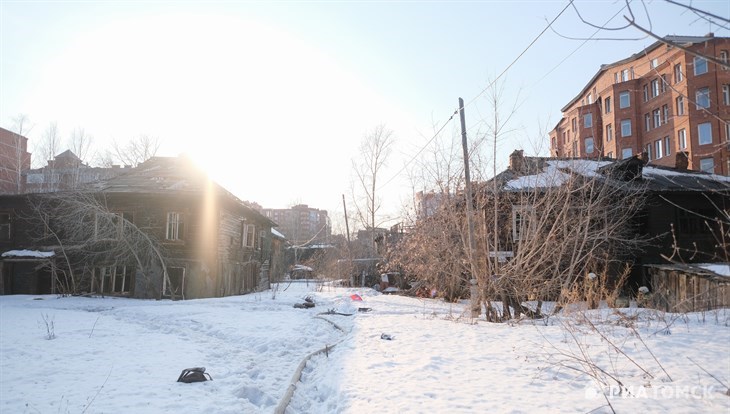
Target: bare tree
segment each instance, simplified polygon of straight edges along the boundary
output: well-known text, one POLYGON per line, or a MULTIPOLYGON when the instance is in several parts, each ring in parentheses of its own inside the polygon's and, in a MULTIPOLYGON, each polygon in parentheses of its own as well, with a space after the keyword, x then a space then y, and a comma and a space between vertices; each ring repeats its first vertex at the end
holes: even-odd
POLYGON ((54 158, 60 151, 60 138, 57 121, 50 122, 43 134, 40 142, 35 146, 36 160, 41 165, 36 165, 36 167, 41 167, 46 163, 54 158))
POLYGON ((62 267, 54 269, 62 293, 73 294, 85 291, 103 294, 112 292, 129 291, 132 287, 124 283, 132 283, 132 271, 142 278, 141 283, 146 285, 147 291, 158 292, 157 297, 161 297, 163 293, 155 283, 154 273, 160 272, 167 286, 171 286, 167 268, 165 251, 154 235, 141 229, 131 221, 132 217, 107 208, 105 196, 86 192, 56 192, 39 195, 31 199, 33 216, 26 219, 44 224, 34 236, 35 240, 61 252, 65 262, 62 267), (110 269, 108 273, 99 274, 100 269, 110 269), (115 274, 120 267, 125 269, 119 275, 115 274), (122 278, 115 282, 112 277, 122 278))
POLYGON ((160 142, 158 138, 147 135, 141 135, 136 138, 131 140, 125 145, 121 145, 116 142, 113 142, 113 150, 118 161, 124 165, 135 167, 145 161, 156 155, 157 152, 160 146, 160 142))
POLYGON ((394 141, 394 132, 382 124, 377 126, 363 137, 360 147, 359 158, 351 160, 356 179, 353 190, 353 199, 356 217, 362 225, 371 232, 372 252, 375 253, 375 230, 378 226, 378 213, 381 207, 381 200, 378 193, 380 174, 387 163, 394 141))

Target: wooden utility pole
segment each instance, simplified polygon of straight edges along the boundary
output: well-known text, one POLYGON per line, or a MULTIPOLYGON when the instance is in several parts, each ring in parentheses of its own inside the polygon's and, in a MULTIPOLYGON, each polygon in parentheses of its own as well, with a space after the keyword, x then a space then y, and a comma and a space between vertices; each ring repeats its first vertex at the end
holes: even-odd
POLYGON ((354 277, 352 256, 350 244, 350 236, 348 218, 346 204, 345 200, 345 196, 346 195, 342 194, 343 209, 344 211, 346 230, 347 243, 348 267, 349 267, 348 271, 350 274, 350 282, 351 286, 355 286, 355 279, 354 277))
POLYGON ((459 109, 462 138, 463 155, 464 159, 466 218, 468 227, 468 238, 469 250, 468 257, 470 265, 471 274, 470 285, 470 295, 471 313, 472 317, 478 317, 481 313, 481 306, 479 300, 477 285, 476 246, 474 234, 473 211, 473 196, 470 179, 469 157, 465 122, 464 103, 463 98, 459 98, 459 109))

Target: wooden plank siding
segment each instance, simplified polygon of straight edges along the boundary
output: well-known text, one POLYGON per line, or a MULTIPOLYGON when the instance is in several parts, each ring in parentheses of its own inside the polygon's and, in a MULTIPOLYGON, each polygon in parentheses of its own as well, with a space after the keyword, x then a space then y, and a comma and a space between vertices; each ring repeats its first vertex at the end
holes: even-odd
POLYGON ((653 291, 652 296, 653 305, 658 309, 670 312, 697 312, 730 307, 730 277, 719 276, 712 272, 686 266, 670 265, 648 265, 647 269, 651 279, 653 291))

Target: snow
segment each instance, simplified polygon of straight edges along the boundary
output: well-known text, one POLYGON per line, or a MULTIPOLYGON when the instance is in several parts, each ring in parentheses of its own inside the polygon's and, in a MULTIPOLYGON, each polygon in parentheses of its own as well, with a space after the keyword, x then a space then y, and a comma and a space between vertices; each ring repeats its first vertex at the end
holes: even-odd
POLYGON ((527 188, 547 188, 558 187, 568 182, 571 176, 568 172, 564 172, 565 169, 587 177, 595 177, 599 175, 598 169, 613 162, 607 161, 596 161, 590 160, 576 159, 574 160, 554 160, 546 162, 543 172, 534 175, 524 176, 508 181, 505 185, 506 190, 519 190, 527 188))
POLYGON ((464 316, 464 304, 378 293, 370 289, 339 288, 308 282, 278 285, 277 289, 241 296, 183 301, 17 295, 0 297, 0 413, 99 413, 122 412, 147 413, 272 413, 281 404, 289 389, 293 389, 286 413, 337 413, 610 412, 603 392, 617 412, 709 413, 730 411, 730 398, 722 393, 728 390, 704 371, 730 384, 730 311, 723 310, 678 316, 645 309, 621 309, 623 316, 604 309, 585 313, 601 333, 593 332, 581 313, 562 314, 545 320, 494 324, 464 316), (599 388, 580 359, 588 360, 622 381, 631 393, 619 395, 615 384, 599 388), (183 368, 204 366, 214 381, 186 384, 175 382, 183 368), (307 310, 292 307, 310 296, 317 306, 307 310), (323 314, 329 310, 350 315, 323 314), (371 312, 358 312, 356 308, 371 308, 371 312), (356 293, 363 301, 351 300, 356 293))
POLYGON ((13 250, 2 253, 1 257, 18 257, 41 258, 46 258, 54 256, 55 254, 53 251, 49 252, 38 251, 32 250, 13 250))
POLYGON ((724 276, 730 277, 730 264, 723 264, 714 263, 710 264, 701 264, 693 265, 711 271, 719 275, 724 276))

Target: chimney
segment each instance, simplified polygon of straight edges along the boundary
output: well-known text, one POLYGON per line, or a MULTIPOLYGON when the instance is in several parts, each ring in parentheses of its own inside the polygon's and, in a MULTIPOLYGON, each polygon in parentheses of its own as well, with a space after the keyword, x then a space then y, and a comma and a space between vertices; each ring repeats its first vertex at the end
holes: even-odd
POLYGON ((524 150, 515 150, 509 157, 509 167, 511 171, 519 172, 524 169, 524 150))
POLYGON ((688 152, 684 151, 680 151, 676 153, 675 160, 675 168, 679 170, 683 170, 683 171, 688 169, 688 152))

